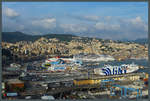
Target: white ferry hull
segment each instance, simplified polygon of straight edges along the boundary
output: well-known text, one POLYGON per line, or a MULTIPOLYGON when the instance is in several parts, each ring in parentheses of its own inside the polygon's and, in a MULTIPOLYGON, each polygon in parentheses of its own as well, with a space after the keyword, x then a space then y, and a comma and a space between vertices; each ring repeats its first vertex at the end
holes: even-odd
POLYGON ((126 65, 116 66, 112 66, 108 65, 104 67, 100 68, 98 68, 94 69, 94 73, 96 74, 103 75, 118 75, 122 74, 131 73, 137 71, 139 68, 139 66, 131 64, 132 65, 126 65))

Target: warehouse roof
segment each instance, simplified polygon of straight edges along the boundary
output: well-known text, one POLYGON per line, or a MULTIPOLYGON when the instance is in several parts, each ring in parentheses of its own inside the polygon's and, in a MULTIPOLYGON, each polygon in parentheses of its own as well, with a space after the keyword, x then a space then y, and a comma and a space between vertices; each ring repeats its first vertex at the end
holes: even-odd
POLYGON ((10 79, 6 81, 10 84, 11 84, 24 83, 24 82, 17 79, 10 79))

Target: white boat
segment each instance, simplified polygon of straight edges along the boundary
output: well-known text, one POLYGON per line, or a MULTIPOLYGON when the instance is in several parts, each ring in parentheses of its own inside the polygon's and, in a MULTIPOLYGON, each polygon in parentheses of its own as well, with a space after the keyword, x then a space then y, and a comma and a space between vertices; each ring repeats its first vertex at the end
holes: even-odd
POLYGON ((94 62, 103 61, 111 61, 115 60, 112 56, 106 55, 101 55, 91 54, 79 53, 81 54, 74 55, 73 59, 76 60, 80 60, 89 62, 93 62, 96 61, 94 62))
POLYGON ((44 61, 47 63, 52 62, 59 60, 58 59, 58 58, 50 58, 44 61))
POLYGON ((11 62, 10 67, 16 67, 20 68, 21 66, 21 65, 16 63, 12 63, 11 62))
POLYGON ((41 99, 44 100, 53 100, 56 99, 52 96, 50 95, 48 96, 44 95, 46 96, 42 96, 41 99))
POLYGON ((53 65, 46 70, 50 71, 65 71, 66 69, 66 65, 62 64, 56 64, 58 65, 53 65))
POLYGON ((130 73, 137 71, 139 68, 139 66, 133 63, 131 64, 124 64, 120 66, 116 66, 106 65, 104 67, 100 68, 95 68, 94 71, 95 74, 106 75, 116 75, 130 73))

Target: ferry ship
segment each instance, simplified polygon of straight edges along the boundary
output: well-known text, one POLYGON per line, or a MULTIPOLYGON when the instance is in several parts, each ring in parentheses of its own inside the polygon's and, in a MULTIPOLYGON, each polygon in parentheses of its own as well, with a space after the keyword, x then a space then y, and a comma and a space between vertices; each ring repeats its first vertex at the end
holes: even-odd
POLYGON ((61 58, 50 58, 46 60, 44 61, 46 62, 42 63, 42 67, 48 70, 49 71, 63 71, 70 67, 71 68, 75 66, 82 66, 83 62, 82 64, 82 61, 78 60, 73 60, 69 62, 71 63, 67 63, 66 60, 65 60, 61 58))
POLYGON ((92 62, 105 61, 114 61, 115 60, 112 56, 106 55, 101 55, 93 54, 79 53, 81 54, 74 55, 73 59, 76 60, 80 60, 88 62, 92 62))
POLYGON ((105 65, 104 67, 100 68, 95 68, 94 71, 95 74, 104 75, 116 75, 129 73, 136 72, 139 68, 139 66, 133 63, 131 64, 123 64, 119 66, 117 66, 105 65))

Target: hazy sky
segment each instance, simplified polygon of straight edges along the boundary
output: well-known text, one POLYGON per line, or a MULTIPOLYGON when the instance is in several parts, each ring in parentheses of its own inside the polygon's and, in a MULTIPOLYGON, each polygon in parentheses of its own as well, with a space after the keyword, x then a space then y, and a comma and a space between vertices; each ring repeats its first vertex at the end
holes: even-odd
POLYGON ((32 34, 36 35, 41 34, 46 34, 50 33, 54 34, 58 33, 59 34, 72 34, 80 36, 84 36, 104 38, 113 39, 128 39, 132 40, 139 38, 144 38, 148 36, 148 3, 146 2, 4 2, 6 3, 2 3, 2 19, 3 27, 2 25, 3 30, 8 32, 13 31, 19 31, 23 32, 27 34, 32 34))

